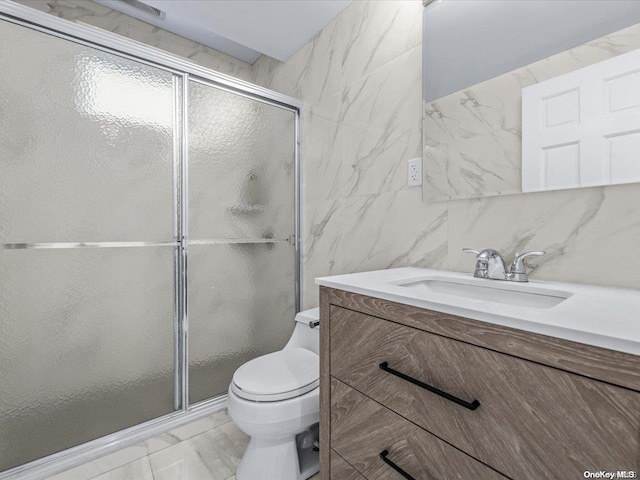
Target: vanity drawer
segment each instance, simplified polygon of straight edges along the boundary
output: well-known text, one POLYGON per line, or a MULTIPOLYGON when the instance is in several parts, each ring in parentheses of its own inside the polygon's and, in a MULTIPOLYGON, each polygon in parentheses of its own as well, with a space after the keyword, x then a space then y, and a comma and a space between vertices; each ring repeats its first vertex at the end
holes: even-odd
MULTIPOLYGON (((368 479, 398 479, 402 477, 394 469, 379 456, 383 451, 387 451, 386 458, 417 480, 457 479, 462 480, 489 480, 506 478, 484 465, 449 445, 357 391, 332 377, 331 382, 331 443, 334 450, 368 479)), ((331 480, 338 480, 343 477, 336 476, 332 469, 331 480)))
POLYGON ((334 451, 332 449, 331 454, 331 480, 365 480, 365 478, 334 451))
POLYGON ((333 376, 506 475, 518 479, 561 478, 581 478, 585 470, 638 470, 640 454, 640 395, 636 392, 490 350, 335 306, 330 307, 330 371, 333 376), (474 399, 479 401, 480 407, 464 406, 424 388, 428 385, 470 404, 474 399), (380 368, 383 364, 411 378, 401 378, 380 368))

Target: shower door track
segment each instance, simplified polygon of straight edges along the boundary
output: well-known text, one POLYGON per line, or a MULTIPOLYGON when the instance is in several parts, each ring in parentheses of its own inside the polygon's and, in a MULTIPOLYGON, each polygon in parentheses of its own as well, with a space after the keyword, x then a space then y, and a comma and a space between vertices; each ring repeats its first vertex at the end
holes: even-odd
MULTIPOLYGON (((42 479, 139 442, 224 409, 226 405, 226 393, 189 406, 188 399, 188 316, 186 300, 187 262, 187 175, 188 161, 187 120, 188 84, 191 80, 294 112, 295 116, 294 200, 295 204, 294 234, 292 239, 237 239, 232 243, 266 243, 293 242, 295 253, 295 312, 299 311, 302 285, 301 240, 301 149, 300 142, 302 101, 203 67, 175 55, 98 28, 74 23, 7 0, 0 0, 0 19, 173 73, 175 82, 182 84, 182 101, 175 95, 175 101, 182 110, 182 117, 178 118, 178 108, 174 108, 176 126, 181 125, 181 129, 174 129, 174 242, 91 242, 69 243, 16 243, 0 245, 4 249, 117 248, 148 247, 172 247, 176 249, 175 280, 176 318, 174 324, 175 352, 175 408, 174 412, 10 469, 0 473, 0 479, 42 479)), ((196 243, 230 243, 224 240, 195 241, 196 243)))

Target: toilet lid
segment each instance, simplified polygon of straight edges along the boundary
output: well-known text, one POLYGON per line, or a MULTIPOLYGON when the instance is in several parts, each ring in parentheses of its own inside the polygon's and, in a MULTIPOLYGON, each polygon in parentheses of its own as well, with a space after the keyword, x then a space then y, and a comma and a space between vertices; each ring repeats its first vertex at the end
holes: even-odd
POLYGON ((319 381, 319 356, 312 351, 302 348, 287 348, 283 350, 256 358, 242 365, 234 374, 232 385, 233 391, 242 398, 259 401, 276 401, 295 397, 317 388, 319 381))

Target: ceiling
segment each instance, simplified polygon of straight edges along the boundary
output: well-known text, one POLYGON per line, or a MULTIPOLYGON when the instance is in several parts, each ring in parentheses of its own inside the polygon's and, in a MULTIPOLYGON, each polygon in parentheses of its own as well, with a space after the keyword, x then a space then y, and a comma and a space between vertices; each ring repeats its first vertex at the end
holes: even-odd
POLYGON ((284 61, 288 60, 292 55, 338 15, 352 0, 141 0, 94 0, 99 3, 174 33, 228 54, 251 64, 262 54, 284 61), (145 4, 161 11, 160 16, 145 11, 145 4))

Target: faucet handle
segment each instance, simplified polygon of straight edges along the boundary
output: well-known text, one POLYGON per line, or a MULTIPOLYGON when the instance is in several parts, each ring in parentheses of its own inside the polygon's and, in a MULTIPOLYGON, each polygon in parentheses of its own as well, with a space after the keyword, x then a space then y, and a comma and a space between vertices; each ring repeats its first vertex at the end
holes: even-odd
POLYGON ((524 259, 529 256, 542 256, 547 252, 541 251, 532 251, 530 252, 526 252, 522 254, 517 254, 511 265, 510 271, 508 276, 511 281, 520 282, 528 282, 528 277, 525 264, 524 259))
POLYGON ((526 252, 522 254, 516 254, 516 256, 512 263, 510 271, 512 273, 526 273, 526 266, 524 263, 524 259, 529 256, 540 256, 545 255, 546 252, 542 251, 529 251, 531 252, 526 252))
POLYGON ((472 253, 476 255, 478 255, 480 252, 481 251, 469 248, 462 248, 463 252, 468 253, 472 253))

